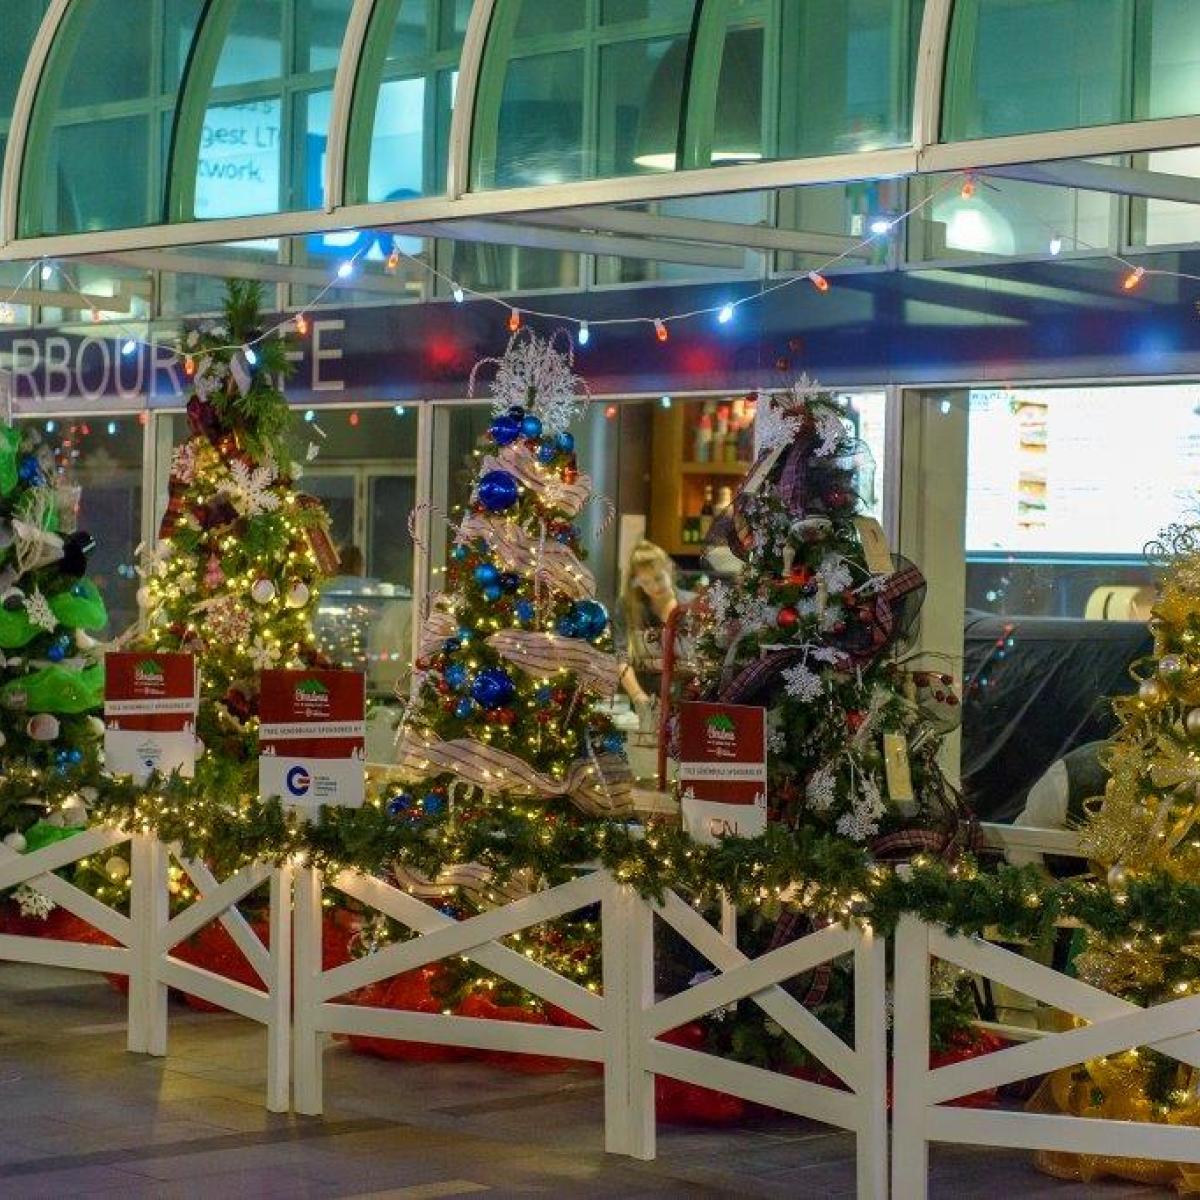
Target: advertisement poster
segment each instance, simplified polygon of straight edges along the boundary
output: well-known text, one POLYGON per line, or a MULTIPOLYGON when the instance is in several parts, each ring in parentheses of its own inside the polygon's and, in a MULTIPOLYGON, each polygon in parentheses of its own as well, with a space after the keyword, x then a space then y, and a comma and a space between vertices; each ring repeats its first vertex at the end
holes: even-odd
POLYGON ((321 806, 360 807, 364 798, 365 744, 365 676, 360 672, 336 670, 266 670, 260 674, 259 791, 263 798, 278 796, 286 806, 315 809, 321 806))
POLYGON ((679 732, 680 757, 679 776, 684 826, 694 839, 713 845, 723 836, 755 836, 766 831, 767 770, 766 709, 752 706, 691 702, 680 705, 679 732))
POLYGON ((131 775, 139 782, 144 782, 154 771, 166 776, 176 770, 189 779, 193 775, 196 755, 196 720, 199 690, 198 673, 194 657, 185 653, 145 653, 113 652, 105 655, 104 745, 107 770, 116 775, 131 775))

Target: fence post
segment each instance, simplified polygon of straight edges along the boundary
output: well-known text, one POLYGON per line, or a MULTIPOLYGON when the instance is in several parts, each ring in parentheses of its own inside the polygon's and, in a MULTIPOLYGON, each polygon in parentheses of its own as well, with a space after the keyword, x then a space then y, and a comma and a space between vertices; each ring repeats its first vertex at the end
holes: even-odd
POLYGON ((928 927, 914 917, 906 914, 899 923, 895 941, 892 1161, 892 1200, 926 1200, 928 1178, 928 1156, 926 1083, 929 1067, 930 1024, 929 1001, 930 968, 928 927))
POLYGON ((130 845, 131 869, 131 892, 130 909, 131 925, 127 1047, 131 1052, 165 1056, 167 1047, 167 987, 159 981, 159 936, 169 920, 168 897, 168 852, 159 840, 149 833, 133 834, 130 845))
POLYGON ((854 1046, 859 1072, 857 1091, 860 1115, 856 1146, 858 1196, 884 1199, 887 1195, 888 1146, 887 1113, 886 941, 868 928, 860 932, 854 954, 855 1024, 854 1046))
POLYGON ((319 1116, 323 1110, 323 1087, 322 1036, 318 1026, 317 1013, 320 1002, 318 986, 322 969, 321 921, 322 917, 322 873, 311 867, 299 867, 294 870, 293 886, 295 916, 293 967, 294 1005, 292 1021, 292 1036, 294 1107, 298 1113, 319 1116))
POLYGON ((292 1007, 292 937, 293 869, 289 864, 274 868, 270 876, 269 947, 271 968, 268 983, 270 994, 270 1015, 267 1026, 268 1044, 267 1069, 267 1109, 273 1112, 287 1112, 290 1107, 290 1075, 292 1007))
POLYGON ((602 955, 606 1053, 605 1064, 605 1145, 607 1152, 647 1160, 655 1158, 655 1119, 654 1076, 650 1070, 650 1043, 643 1030, 643 1015, 653 1004, 653 909, 632 888, 612 880, 602 903, 602 955))

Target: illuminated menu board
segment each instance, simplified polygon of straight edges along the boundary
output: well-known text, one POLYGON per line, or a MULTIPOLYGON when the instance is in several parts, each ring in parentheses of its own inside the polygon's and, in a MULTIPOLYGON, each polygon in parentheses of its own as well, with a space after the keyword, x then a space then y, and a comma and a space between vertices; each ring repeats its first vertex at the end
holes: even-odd
POLYGON ((1141 557, 1145 544, 1173 521, 1200 521, 1200 385, 972 390, 969 394, 969 435, 966 540, 967 554, 1055 555, 1141 557))

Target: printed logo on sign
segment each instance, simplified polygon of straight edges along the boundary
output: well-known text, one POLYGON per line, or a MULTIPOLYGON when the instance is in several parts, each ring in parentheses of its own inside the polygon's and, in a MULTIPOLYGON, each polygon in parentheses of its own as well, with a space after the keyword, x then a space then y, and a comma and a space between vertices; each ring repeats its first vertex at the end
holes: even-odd
POLYGON ((163 695, 165 691, 165 680, 163 668, 156 662, 148 659, 136 664, 134 671, 134 684, 138 695, 163 695))
POLYGON ((732 717, 727 714, 716 714, 707 718, 705 726, 708 753, 718 757, 730 757, 734 752, 737 738, 736 725, 732 717))
POLYGON ((311 785, 311 776, 304 766, 297 765, 292 767, 286 774, 285 781, 288 792, 293 796, 301 797, 307 794, 311 785))
POLYGON ((294 694, 294 701, 297 708, 306 717, 328 716, 330 704, 328 688, 318 679, 307 679, 297 683, 294 694))

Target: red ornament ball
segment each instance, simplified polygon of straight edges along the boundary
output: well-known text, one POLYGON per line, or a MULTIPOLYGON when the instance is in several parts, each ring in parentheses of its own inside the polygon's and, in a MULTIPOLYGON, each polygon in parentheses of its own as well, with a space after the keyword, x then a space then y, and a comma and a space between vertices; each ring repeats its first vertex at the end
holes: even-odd
POLYGON ((567 467, 562 471, 561 476, 563 482, 569 485, 573 484, 577 481, 578 475, 577 469, 573 467, 567 467))
POLYGON ((799 620, 799 616, 796 610, 788 605, 779 610, 776 620, 778 627, 782 629, 790 629, 795 627, 799 620))
POLYGON ((853 733, 857 732, 861 727, 866 718, 866 714, 860 711, 853 710, 846 713, 846 723, 849 730, 853 733))

